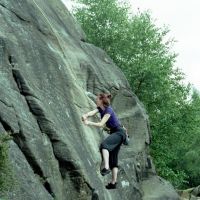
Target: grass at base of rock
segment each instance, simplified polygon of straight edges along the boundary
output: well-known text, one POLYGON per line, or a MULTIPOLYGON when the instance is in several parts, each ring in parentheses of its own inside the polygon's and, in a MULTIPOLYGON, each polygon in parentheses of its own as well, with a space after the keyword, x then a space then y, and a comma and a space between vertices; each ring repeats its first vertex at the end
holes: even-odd
POLYGON ((5 197, 7 196, 6 194, 14 188, 16 184, 16 182, 14 177, 14 173, 12 169, 12 166, 9 159, 9 142, 12 138, 10 134, 11 133, 0 133, 0 200, 2 199, 4 200, 8 199, 5 197))

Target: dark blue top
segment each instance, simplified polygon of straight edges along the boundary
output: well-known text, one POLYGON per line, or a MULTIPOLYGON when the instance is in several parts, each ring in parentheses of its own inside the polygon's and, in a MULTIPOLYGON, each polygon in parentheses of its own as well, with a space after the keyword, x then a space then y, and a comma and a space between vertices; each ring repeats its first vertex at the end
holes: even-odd
POLYGON ((120 121, 119 120, 116 115, 111 106, 106 107, 105 110, 102 110, 98 105, 97 109, 98 109, 101 116, 101 120, 105 114, 109 114, 111 115, 106 123, 106 126, 111 129, 114 128, 115 128, 121 125, 120 121))

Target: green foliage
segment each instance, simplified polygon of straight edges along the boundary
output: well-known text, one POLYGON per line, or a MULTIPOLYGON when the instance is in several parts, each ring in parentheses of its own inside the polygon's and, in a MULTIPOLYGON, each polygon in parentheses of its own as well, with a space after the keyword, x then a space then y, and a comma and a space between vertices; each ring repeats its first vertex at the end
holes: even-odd
POLYGON ((11 168, 11 164, 10 164, 8 155, 9 147, 9 141, 11 138, 11 136, 10 135, 6 133, 7 134, 0 134, 0 193, 3 194, 7 191, 13 187, 13 173, 11 168))
POLYGON ((188 180, 189 184, 190 187, 194 187, 200 184, 200 172, 199 168, 200 164, 200 156, 199 158, 200 150, 199 148, 200 140, 200 97, 198 92, 194 91, 192 95, 192 97, 189 106, 187 106, 185 113, 187 114, 184 116, 187 120, 188 124, 185 125, 183 122, 182 126, 186 126, 183 128, 186 129, 187 133, 185 141, 188 141, 187 143, 185 142, 185 150, 179 153, 183 159, 179 160, 177 160, 177 165, 182 167, 189 176, 188 180))
POLYGON ((87 36, 87 42, 90 42, 104 49, 122 70, 126 76, 134 92, 144 104, 148 112, 151 126, 153 141, 150 148, 158 174, 172 182, 174 186, 180 188, 186 187, 191 185, 191 179, 196 179, 195 184, 200 184, 199 176, 199 172, 191 173, 192 167, 192 160, 190 166, 182 163, 191 157, 184 156, 190 149, 194 148, 195 144, 191 145, 191 141, 196 141, 200 134, 200 113, 196 107, 200 108, 199 94, 192 91, 190 85, 183 85, 184 75, 180 69, 174 67, 177 55, 172 50, 175 40, 168 37, 169 30, 166 26, 160 27, 156 26, 149 12, 139 12, 135 14, 130 14, 130 7, 127 3, 122 5, 116 0, 79 0, 78 2, 86 5, 75 8, 73 13, 81 25, 87 36))
POLYGON ((199 155, 200 152, 198 151, 196 151, 198 149, 195 149, 195 151, 194 150, 190 150, 190 151, 186 153, 184 161, 182 162, 183 164, 183 166, 187 172, 188 173, 190 174, 189 181, 191 186, 195 187, 195 186, 199 185, 200 179, 200 175, 199 166, 200 162, 199 155))

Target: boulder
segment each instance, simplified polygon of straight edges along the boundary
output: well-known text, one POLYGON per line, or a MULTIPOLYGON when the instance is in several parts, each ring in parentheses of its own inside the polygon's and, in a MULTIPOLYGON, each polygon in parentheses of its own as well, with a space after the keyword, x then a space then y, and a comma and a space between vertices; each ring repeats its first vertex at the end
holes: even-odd
MULTIPOLYGON (((178 199, 178 195, 169 183, 164 180, 159 181, 152 159, 149 153, 149 147, 151 140, 148 117, 142 104, 133 93, 123 73, 103 50, 85 41, 85 34, 79 25, 60 0, 0 0, 0 128, 0 132, 11 132, 13 139, 9 144, 9 157, 17 183, 15 189, 7 193, 7 200, 49 200, 53 199, 60 200, 76 199, 85 200, 89 199, 112 200, 140 200, 152 194, 149 190, 149 183, 155 182, 156 188, 151 188, 160 194, 155 199, 178 199), (111 104, 122 122, 128 129, 130 137, 130 146, 122 146, 119 157, 120 164, 118 181, 119 189, 112 191, 105 190, 105 185, 110 180, 110 175, 102 177, 99 172, 100 159, 99 144, 106 135, 101 129, 85 126, 81 120, 82 114, 96 108, 93 97, 101 92, 110 92, 113 97, 111 104)), ((98 122, 100 116, 96 116, 91 119, 98 122)))

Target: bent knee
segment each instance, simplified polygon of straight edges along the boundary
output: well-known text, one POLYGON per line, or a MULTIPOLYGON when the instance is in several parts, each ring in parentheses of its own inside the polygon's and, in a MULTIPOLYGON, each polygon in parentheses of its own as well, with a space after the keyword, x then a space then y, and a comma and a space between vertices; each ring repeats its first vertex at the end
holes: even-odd
POLYGON ((119 165, 117 164, 111 164, 110 167, 111 171, 113 168, 119 168, 119 165))
POLYGON ((110 147, 108 146, 110 145, 106 145, 108 144, 102 142, 99 147, 100 152, 102 152, 102 149, 108 149, 106 150, 111 151, 110 147))

